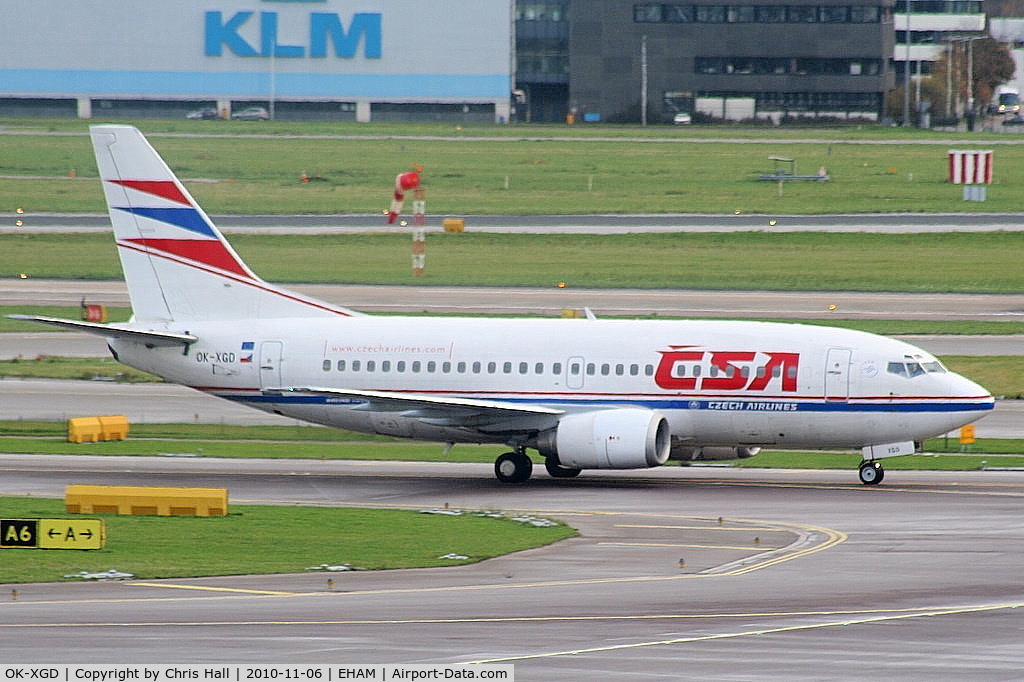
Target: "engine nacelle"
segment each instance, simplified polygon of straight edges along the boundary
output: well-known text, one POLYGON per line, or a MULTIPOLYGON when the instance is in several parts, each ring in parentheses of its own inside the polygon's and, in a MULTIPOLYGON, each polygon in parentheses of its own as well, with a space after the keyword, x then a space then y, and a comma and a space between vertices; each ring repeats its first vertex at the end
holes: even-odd
POLYGON ((683 446, 672 448, 670 458, 679 461, 717 461, 749 458, 755 455, 760 451, 761 447, 747 446, 734 447, 728 446, 683 446))
POLYGON ((556 428, 540 434, 537 439, 537 448, 544 456, 555 456, 562 467, 574 469, 623 469, 652 467, 664 464, 668 458, 671 444, 669 426, 666 418, 658 412, 637 408, 619 408, 568 415, 560 419, 556 428))

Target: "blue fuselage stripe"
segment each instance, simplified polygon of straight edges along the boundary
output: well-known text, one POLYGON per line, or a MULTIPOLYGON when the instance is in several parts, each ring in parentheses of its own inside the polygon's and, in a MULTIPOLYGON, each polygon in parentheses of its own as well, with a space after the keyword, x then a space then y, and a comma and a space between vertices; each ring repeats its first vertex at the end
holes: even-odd
MULTIPOLYGON (((543 405, 577 406, 581 407, 636 406, 657 410, 687 410, 721 412, 768 413, 776 414, 798 412, 859 413, 889 413, 893 412, 912 413, 937 413, 968 412, 993 409, 993 403, 972 401, 962 402, 902 401, 870 403, 834 401, 825 402, 714 400, 702 399, 698 400, 606 399, 549 398, 541 400, 535 399, 490 397, 490 401, 497 403, 543 405)), ((357 399, 342 399, 316 395, 254 395, 222 394, 226 398, 243 403, 256 404, 297 405, 351 405, 365 402, 357 399)))

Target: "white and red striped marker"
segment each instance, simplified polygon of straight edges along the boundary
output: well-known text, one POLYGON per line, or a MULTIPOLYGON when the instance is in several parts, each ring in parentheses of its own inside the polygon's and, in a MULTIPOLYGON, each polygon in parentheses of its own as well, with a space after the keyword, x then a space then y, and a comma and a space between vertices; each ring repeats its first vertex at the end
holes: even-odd
POLYGON ((993 175, 993 150, 948 150, 949 170, 948 181, 953 184, 991 184, 993 175))

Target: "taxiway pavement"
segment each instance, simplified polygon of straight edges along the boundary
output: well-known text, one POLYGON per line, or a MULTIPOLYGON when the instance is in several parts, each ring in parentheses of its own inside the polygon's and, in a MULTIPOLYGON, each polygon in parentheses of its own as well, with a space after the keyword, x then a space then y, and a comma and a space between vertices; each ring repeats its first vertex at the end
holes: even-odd
MULTIPOLYGON (((1019 574, 1024 552, 1024 474, 892 472, 880 487, 862 487, 853 472, 775 472, 673 467, 641 472, 599 472, 568 481, 537 477, 526 485, 506 486, 494 481, 489 465, 327 462, 285 462, 0 456, 0 494, 58 495, 71 482, 229 487, 232 503, 287 503, 400 507, 522 510, 566 520, 582 531, 579 539, 459 568, 332 574, 301 572, 287 575, 18 585, 18 599, 0 599, 0 659, 7 663, 414 663, 513 663, 517 680, 778 679, 882 679, 1016 680, 1024 666, 1024 593, 1019 574)), ((344 547, 323 546, 325 563, 344 562, 344 547)))

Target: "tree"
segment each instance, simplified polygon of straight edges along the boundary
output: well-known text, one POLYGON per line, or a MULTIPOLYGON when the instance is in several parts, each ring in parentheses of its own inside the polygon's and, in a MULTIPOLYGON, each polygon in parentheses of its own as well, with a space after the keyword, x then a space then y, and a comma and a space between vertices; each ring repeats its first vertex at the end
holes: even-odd
POLYGON ((979 40, 973 42, 973 65, 974 95, 978 103, 986 104, 991 101, 996 87, 1014 78, 1015 65, 1009 50, 1007 46, 989 37, 979 40))
POLYGON ((922 83, 922 100, 931 101, 934 114, 939 117, 959 117, 964 111, 971 93, 970 83, 967 78, 968 63, 973 61, 973 94, 975 98, 975 111, 984 110, 984 106, 991 101, 996 87, 1012 79, 1016 70, 1009 48, 989 37, 969 41, 965 40, 952 42, 933 63, 930 77, 922 83))

